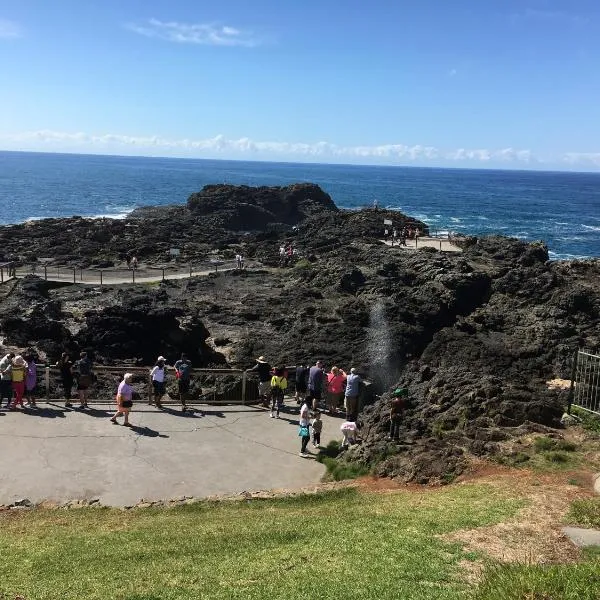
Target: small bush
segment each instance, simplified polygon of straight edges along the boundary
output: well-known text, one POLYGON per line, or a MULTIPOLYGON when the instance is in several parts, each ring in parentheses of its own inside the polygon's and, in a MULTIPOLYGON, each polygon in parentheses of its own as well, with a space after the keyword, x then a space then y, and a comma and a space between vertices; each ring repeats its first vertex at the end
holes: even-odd
POLYGON ((577 446, 575 443, 564 440, 559 440, 556 445, 556 449, 561 451, 568 452, 574 452, 577 450, 577 446))
POLYGON ((557 463, 565 463, 569 461, 569 456, 563 452, 557 451, 552 451, 554 452, 549 452, 545 454, 545 459, 550 462, 557 463))
POLYGON ((518 464, 522 464, 529 461, 531 457, 527 454, 523 452, 519 452, 512 456, 511 458, 511 462, 516 465, 518 464))
POLYGON ((312 264, 308 259, 304 258, 298 260, 295 264, 293 268, 299 270, 307 270, 312 269, 312 264))
POLYGON ((600 527, 600 498, 587 499, 575 500, 572 504, 569 512, 567 516, 567 522, 578 525, 595 528, 596 527, 600 527))
POLYGON ((354 463, 341 462, 332 457, 318 455, 317 460, 323 464, 324 464, 330 477, 336 481, 340 481, 344 480, 353 479, 366 475, 369 471, 366 466, 354 463))
POLYGON ((600 434, 600 416, 594 414, 575 406, 571 407, 571 413, 581 419, 581 427, 589 431, 595 432, 600 434))
POLYGON ((539 437, 534 440, 534 447, 536 452, 543 452, 551 450, 556 447, 556 440, 548 437, 539 437))

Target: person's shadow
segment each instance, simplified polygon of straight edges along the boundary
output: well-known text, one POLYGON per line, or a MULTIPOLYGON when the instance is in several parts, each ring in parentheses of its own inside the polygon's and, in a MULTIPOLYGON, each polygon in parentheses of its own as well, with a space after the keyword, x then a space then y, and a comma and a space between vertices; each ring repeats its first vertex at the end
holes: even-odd
POLYGON ((155 437, 164 438, 169 438, 169 436, 165 434, 162 434, 158 431, 150 428, 146 426, 142 426, 132 425, 131 430, 141 436, 155 438, 155 437))
POLYGON ((162 412, 173 415, 174 416, 188 418, 198 418, 195 410, 189 409, 185 411, 177 410, 167 406, 163 405, 161 409, 162 412))
POLYGON ((65 410, 58 407, 54 408, 42 407, 36 406, 38 407, 26 407, 22 411, 29 415, 36 416, 44 418, 65 418, 65 410))

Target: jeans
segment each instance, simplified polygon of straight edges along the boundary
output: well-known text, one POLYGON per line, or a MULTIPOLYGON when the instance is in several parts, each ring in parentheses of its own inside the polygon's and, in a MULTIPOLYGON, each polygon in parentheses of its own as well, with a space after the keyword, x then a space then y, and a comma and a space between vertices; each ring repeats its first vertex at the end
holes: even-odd
POLYGON ((301 441, 301 452, 306 454, 307 446, 310 440, 310 436, 302 436, 301 441))
POLYGON ((8 399, 7 400, 7 405, 9 405, 12 401, 13 396, 12 381, 3 378, 0 382, 0 406, 4 398, 8 399))
POLYGON ((390 438, 398 440, 399 436, 399 432, 401 420, 401 417, 397 416, 391 418, 390 427, 390 435, 389 433, 390 438))

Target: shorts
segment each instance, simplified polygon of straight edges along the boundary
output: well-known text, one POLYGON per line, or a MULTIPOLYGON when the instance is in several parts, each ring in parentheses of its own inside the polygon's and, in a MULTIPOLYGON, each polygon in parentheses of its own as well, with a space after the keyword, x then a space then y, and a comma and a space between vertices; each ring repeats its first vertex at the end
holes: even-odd
POLYGON ((305 394, 307 393, 307 389, 306 385, 302 385, 296 385, 296 392, 298 392, 300 394, 305 394))
POLYGON ((269 394, 271 390, 271 385, 270 381, 265 381, 263 382, 259 382, 258 389, 259 396, 265 396, 269 394))
POLYGON ((190 380, 188 379, 179 379, 178 382, 178 387, 179 393, 183 394, 184 393, 188 393, 190 388, 190 380))
POLYGON ((157 395, 161 395, 161 396, 165 394, 165 383, 164 381, 160 381, 152 380, 152 384, 154 392, 157 395))
POLYGON ((88 390, 92 383, 92 376, 90 375, 80 375, 77 380, 77 390, 88 390))

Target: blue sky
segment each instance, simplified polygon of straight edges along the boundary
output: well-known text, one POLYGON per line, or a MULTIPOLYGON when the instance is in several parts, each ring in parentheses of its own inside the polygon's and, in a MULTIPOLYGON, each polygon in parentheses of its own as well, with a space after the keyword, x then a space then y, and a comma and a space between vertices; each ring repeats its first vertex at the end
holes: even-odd
POLYGON ((0 149, 301 161, 446 166, 600 170, 600 3, 594 0, 506 0, 491 2, 476 0, 297 0, 105 0, 96 3, 77 0, 0 0, 0 149))

